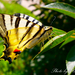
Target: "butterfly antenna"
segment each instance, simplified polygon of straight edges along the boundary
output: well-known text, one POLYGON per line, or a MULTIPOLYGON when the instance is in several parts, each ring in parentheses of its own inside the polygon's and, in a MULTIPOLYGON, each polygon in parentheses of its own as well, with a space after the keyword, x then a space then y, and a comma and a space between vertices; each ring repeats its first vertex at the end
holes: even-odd
POLYGON ((55 17, 54 15, 53 20, 50 24, 51 25, 52 25, 56 18, 56 15, 55 17))

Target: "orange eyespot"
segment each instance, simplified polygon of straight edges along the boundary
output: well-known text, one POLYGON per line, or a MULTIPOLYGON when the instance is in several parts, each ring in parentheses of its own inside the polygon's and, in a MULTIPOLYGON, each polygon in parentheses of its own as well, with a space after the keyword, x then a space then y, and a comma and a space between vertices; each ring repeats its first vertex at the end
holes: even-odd
POLYGON ((12 52, 19 54, 21 53, 21 51, 17 49, 16 49, 12 52))

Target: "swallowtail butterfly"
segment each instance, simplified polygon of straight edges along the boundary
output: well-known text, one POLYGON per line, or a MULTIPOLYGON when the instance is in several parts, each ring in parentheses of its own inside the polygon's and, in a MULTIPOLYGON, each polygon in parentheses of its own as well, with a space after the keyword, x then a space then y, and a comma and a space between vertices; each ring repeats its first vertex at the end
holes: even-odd
POLYGON ((13 63, 12 62, 16 57, 17 59, 17 56, 27 48, 29 49, 33 47, 38 44, 38 43, 44 41, 42 40, 46 40, 51 33, 52 31, 52 26, 44 26, 42 23, 35 19, 29 16, 24 14, 21 14, 17 13, 19 14, 10 15, 4 14, 0 14, 0 36, 3 38, 4 42, 5 50, 4 48, 3 54, 0 59, 4 59, 9 61, 9 63, 13 63))

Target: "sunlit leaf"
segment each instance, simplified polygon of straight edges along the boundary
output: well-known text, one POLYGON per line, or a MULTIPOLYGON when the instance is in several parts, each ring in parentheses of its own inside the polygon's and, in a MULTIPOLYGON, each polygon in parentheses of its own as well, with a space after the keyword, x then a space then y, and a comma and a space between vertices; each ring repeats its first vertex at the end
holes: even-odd
POLYGON ((54 27, 53 26, 52 36, 56 36, 59 35, 67 33, 66 32, 60 29, 58 29, 54 27))
POLYGON ((66 65, 68 73, 68 75, 70 75, 73 71, 75 68, 75 45, 74 45, 69 52, 66 59, 66 65))
POLYGON ((40 51, 33 59, 40 54, 41 54, 47 51, 56 46, 65 40, 62 38, 65 34, 63 34, 58 36, 57 36, 48 41, 41 49, 40 51))
POLYGON ((46 52, 47 51, 56 46, 59 44, 64 41, 63 35, 64 36, 67 34, 63 34, 61 35, 56 36, 47 42, 41 49, 40 53, 46 52))
POLYGON ((68 4, 64 3, 53 3, 43 6, 43 8, 46 8, 54 10, 67 15, 71 17, 75 18, 75 7, 72 6, 68 4))
POLYGON ((66 44, 74 40, 75 40, 75 30, 71 30, 73 31, 70 31, 62 38, 66 37, 65 41, 64 41, 60 47, 60 48, 66 44))
POLYGON ((42 47, 40 51, 33 59, 38 55, 43 53, 58 45, 59 44, 65 40, 62 38, 65 34, 66 36, 66 32, 64 31, 53 27, 53 31, 51 36, 55 36, 55 37, 51 39, 42 47))

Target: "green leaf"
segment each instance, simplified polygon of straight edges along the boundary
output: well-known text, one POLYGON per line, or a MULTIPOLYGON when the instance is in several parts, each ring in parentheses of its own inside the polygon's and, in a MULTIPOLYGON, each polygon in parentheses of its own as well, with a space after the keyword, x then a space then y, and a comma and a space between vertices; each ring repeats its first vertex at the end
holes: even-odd
MULTIPOLYGON (((41 49, 41 51, 35 57, 39 54, 41 54, 51 49, 52 48, 58 45, 58 44, 60 44, 61 42, 65 41, 63 44, 60 46, 60 49, 64 45, 72 41, 75 40, 74 36, 75 30, 70 31, 67 33, 63 31, 58 29, 58 32, 60 32, 60 33, 62 32, 62 33, 65 33, 60 35, 56 36, 48 41, 41 49), (69 40, 69 38, 71 39, 69 40), (61 31, 61 32, 60 32, 61 31), (67 39, 68 39, 68 40, 67 39), (66 40, 66 41, 65 40, 66 40)), ((56 29, 56 28, 55 29, 56 29)))
POLYGON ((64 34, 56 36, 47 42, 41 49, 40 54, 45 52, 56 46, 62 42, 64 41, 63 35, 64 36, 67 34, 64 34))
POLYGON ((68 73, 68 75, 70 75, 73 71, 75 68, 75 45, 74 45, 69 52, 66 59, 66 65, 68 73))
POLYGON ((63 38, 65 38, 65 42, 62 43, 62 45, 60 46, 60 48, 66 44, 72 41, 75 40, 75 30, 69 31, 63 38), (66 37, 66 38, 65 37, 66 37))
POLYGON ((56 46, 65 40, 62 38, 66 33, 65 31, 58 29, 53 27, 53 31, 51 36, 55 36, 55 37, 51 39, 42 47, 40 51, 33 59, 40 54, 41 54, 56 46), (56 37, 56 35, 57 35, 57 36, 56 37))
POLYGON ((51 35, 54 36, 54 34, 58 36, 55 36, 54 38, 51 39, 41 48, 40 55, 41 53, 45 52, 56 46, 65 40, 66 37, 64 37, 66 35, 66 32, 62 30, 56 28, 53 28, 53 32, 52 33, 55 33, 51 35), (64 38, 63 38, 64 37, 64 38))
POLYGON ((70 5, 65 3, 59 3, 61 2, 57 3, 53 3, 43 6, 43 8, 46 8, 54 10, 67 15, 73 18, 75 18, 75 7, 74 7, 70 5))
POLYGON ((54 27, 53 26, 52 36, 56 36, 59 35, 67 33, 66 32, 60 29, 58 29, 54 27))

